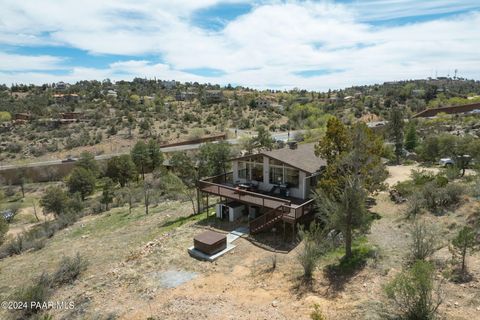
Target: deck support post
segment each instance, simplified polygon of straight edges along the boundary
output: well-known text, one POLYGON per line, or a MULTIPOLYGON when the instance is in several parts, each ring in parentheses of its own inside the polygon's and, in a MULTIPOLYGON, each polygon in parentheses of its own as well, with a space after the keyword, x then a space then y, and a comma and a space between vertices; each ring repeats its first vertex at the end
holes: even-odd
POLYGON ((201 192, 199 188, 197 186, 197 204, 198 214, 200 214, 202 209, 201 206, 201 192))
POLYGON ((295 226, 295 222, 293 222, 292 225, 292 243, 294 242, 295 238, 295 233, 296 229, 295 226))
POLYGON ((206 213, 208 219, 209 217, 209 201, 208 203, 209 197, 207 192, 206 197, 206 213))

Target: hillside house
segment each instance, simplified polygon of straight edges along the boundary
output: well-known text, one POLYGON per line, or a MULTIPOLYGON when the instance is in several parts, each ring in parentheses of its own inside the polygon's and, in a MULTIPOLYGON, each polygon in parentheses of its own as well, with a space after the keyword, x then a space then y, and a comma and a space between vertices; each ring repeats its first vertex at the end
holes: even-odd
POLYGON ((206 90, 203 98, 204 102, 209 103, 219 103, 223 101, 224 100, 224 96, 222 91, 220 90, 206 90))
POLYGON ((309 216, 313 217, 314 201, 310 196, 317 183, 318 177, 326 165, 325 160, 314 155, 314 143, 297 145, 291 142, 287 147, 232 159, 232 173, 209 178, 200 181, 199 192, 218 196, 225 201, 216 206, 217 217, 233 221, 241 219, 247 219, 252 234, 268 229, 279 223, 288 224, 295 230, 296 223, 309 216))
POLYGON ((259 108, 267 108, 271 106, 271 101, 267 99, 261 98, 255 101, 256 106, 259 108))

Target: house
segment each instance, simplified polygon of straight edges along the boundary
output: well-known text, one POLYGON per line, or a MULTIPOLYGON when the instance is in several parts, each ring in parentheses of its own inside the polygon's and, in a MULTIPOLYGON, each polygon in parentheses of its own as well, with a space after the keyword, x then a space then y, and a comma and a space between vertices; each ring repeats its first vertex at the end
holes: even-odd
POLYGON ((188 90, 186 91, 180 91, 176 93, 175 98, 178 101, 192 100, 196 98, 197 94, 195 91, 188 90))
POLYGON ((318 177, 326 165, 326 161, 316 156, 314 152, 314 143, 304 144, 289 143, 287 147, 232 159, 232 173, 209 178, 199 181, 199 192, 217 196, 225 200, 224 204, 217 204, 217 217, 223 218, 226 214, 229 220, 233 221, 248 216, 250 230, 252 234, 268 229, 279 223, 288 224, 295 230, 295 225, 301 220, 307 217, 313 217, 314 201, 310 196, 317 183, 318 177))
POLYGON ((57 90, 65 90, 69 85, 66 83, 62 81, 61 81, 59 82, 58 82, 54 84, 54 88, 57 90))
POLYGON ((271 101, 267 99, 261 98, 255 101, 256 106, 259 108, 267 108, 271 106, 271 101))
POLYGON ((21 121, 29 121, 31 120, 31 116, 30 113, 18 113, 14 114, 14 120, 16 121, 20 120, 21 121))
POLYGON ((56 103, 73 102, 78 102, 80 98, 81 97, 77 94, 71 93, 73 94, 53 94, 52 96, 55 100, 56 103))
POLYGON ((206 90, 205 93, 204 98, 204 102, 209 103, 219 103, 223 101, 224 100, 224 96, 222 91, 220 90, 206 90))
POLYGON ((116 91, 112 89, 109 89, 107 92, 106 96, 109 97, 117 98, 118 95, 116 91))
POLYGON ((84 113, 80 112, 67 112, 63 113, 60 113, 61 120, 62 119, 73 119, 77 120, 82 118, 84 115, 84 113))

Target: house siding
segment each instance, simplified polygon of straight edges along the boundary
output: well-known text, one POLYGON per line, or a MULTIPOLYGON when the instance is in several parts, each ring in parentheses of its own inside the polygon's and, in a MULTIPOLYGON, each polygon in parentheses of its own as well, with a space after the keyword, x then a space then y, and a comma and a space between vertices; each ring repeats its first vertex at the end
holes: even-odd
MULTIPOLYGON (((309 193, 305 181, 307 176, 305 172, 299 170, 299 182, 297 188, 289 188, 290 196, 303 199, 306 199, 309 193)), ((269 162, 269 158, 263 155, 263 182, 259 182, 259 187, 261 190, 268 191, 272 189, 275 186, 269 182, 270 167, 269 162)), ((247 179, 239 178, 238 173, 239 164, 238 166, 238 160, 234 160, 232 163, 233 177, 233 181, 236 183, 243 183, 247 182, 247 179)))

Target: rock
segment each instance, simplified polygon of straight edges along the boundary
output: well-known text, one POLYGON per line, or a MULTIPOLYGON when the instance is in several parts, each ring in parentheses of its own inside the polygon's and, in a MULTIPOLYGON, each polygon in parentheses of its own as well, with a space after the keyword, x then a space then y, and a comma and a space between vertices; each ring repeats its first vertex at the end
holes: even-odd
POLYGON ((273 301, 272 302, 272 306, 276 308, 278 307, 278 302, 279 301, 275 300, 273 301))
POLYGON ((458 308, 459 307, 459 303, 457 302, 454 303, 455 308, 458 308))

